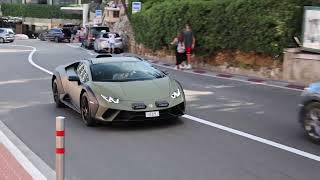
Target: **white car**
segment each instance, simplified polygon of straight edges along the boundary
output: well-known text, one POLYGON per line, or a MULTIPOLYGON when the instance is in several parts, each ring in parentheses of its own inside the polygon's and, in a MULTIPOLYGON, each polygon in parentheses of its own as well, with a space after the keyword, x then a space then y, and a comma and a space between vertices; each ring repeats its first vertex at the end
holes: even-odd
POLYGON ((15 39, 14 34, 15 36, 15 34, 12 29, 8 28, 0 28, 0 43, 9 42, 13 42, 15 39))
MULTIPOLYGON (((110 51, 109 46, 108 40, 110 32, 106 32, 108 33, 100 33, 99 35, 94 42, 94 50, 97 52, 108 52, 110 51)), ((123 52, 123 42, 121 37, 116 33, 112 33, 115 34, 115 52, 119 53, 123 52)))

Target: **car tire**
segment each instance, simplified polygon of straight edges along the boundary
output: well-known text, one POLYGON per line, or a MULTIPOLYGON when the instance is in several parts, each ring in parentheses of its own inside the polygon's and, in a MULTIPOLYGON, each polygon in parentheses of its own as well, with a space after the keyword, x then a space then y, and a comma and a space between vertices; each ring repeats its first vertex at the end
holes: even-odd
POLYGON ((304 108, 302 119, 302 121, 303 127, 306 133, 310 140, 318 144, 320 144, 320 103, 318 102, 314 102, 309 104, 304 108))
POLYGON ((57 43, 59 43, 59 38, 57 37, 55 37, 54 41, 57 43))
POLYGON ((52 84, 52 88, 53 98, 57 108, 60 108, 65 107, 65 106, 61 100, 60 101, 59 92, 57 81, 58 80, 54 79, 52 84))
POLYGON ((3 38, 0 38, 0 43, 4 43, 5 42, 3 38))
POLYGON ((82 119, 86 126, 90 126, 89 127, 97 125, 96 124, 96 123, 94 119, 91 114, 89 102, 87 93, 86 92, 81 95, 80 109, 82 119))

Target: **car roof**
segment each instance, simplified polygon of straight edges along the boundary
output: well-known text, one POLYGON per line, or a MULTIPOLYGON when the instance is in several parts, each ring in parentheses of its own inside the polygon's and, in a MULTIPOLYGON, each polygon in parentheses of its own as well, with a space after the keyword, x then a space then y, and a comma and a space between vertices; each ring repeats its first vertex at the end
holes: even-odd
POLYGON ((100 64, 107 63, 122 62, 140 62, 142 61, 134 57, 106 57, 104 58, 93 58, 89 59, 91 60, 93 64, 100 64))

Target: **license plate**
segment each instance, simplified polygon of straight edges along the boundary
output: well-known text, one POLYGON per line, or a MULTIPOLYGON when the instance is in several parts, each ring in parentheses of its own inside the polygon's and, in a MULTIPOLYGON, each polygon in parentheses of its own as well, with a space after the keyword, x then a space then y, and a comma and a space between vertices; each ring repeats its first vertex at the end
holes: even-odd
POLYGON ((154 117, 159 117, 160 115, 159 116, 159 111, 154 111, 152 112, 146 112, 145 114, 147 118, 154 117))

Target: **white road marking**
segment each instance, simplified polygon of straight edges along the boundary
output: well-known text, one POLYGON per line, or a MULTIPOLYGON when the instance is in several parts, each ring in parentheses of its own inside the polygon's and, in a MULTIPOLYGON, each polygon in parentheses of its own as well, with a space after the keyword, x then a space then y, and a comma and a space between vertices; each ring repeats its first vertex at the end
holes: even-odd
MULTIPOLYGON (((234 129, 221 125, 208 121, 195 117, 188 115, 184 115, 183 117, 188 119, 191 120, 207 125, 221 130, 237 135, 253 140, 264 144, 269 145, 276 148, 281 149, 288 152, 313 160, 320 162, 320 156, 319 156, 303 151, 272 141, 256 136, 250 134, 234 129)), ((41 67, 39 69, 50 74, 51 72, 41 67)), ((32 51, 29 56, 30 57, 32 61, 32 56, 35 51, 32 51)), ((287 89, 294 90, 294 89, 287 88, 287 89)), ((192 73, 198 75, 200 75, 196 73, 192 73)), ((248 81, 243 81, 246 82, 248 81)))
POLYGON ((52 78, 49 77, 45 77, 47 78, 41 78, 25 79, 19 79, 4 81, 0 81, 0 85, 16 84, 24 83, 28 83, 34 81, 48 80, 52 78))
POLYGON ((184 115, 183 117, 188 119, 194 121, 213 127, 230 133, 244 137, 261 143, 275 147, 294 154, 299 155, 306 158, 320 162, 320 156, 315 155, 307 152, 296 149, 282 144, 265 139, 254 135, 250 134, 234 129, 224 126, 205 120, 195 117, 188 115, 184 115))
POLYGON ((35 180, 46 180, 47 178, 31 163, 28 158, 26 158, 22 152, 12 143, 2 131, 0 131, 0 142, 4 144, 4 145, 10 152, 15 158, 23 167, 32 177, 35 180))
POLYGON ((32 50, 28 57, 28 60, 31 65, 51 75, 52 75, 54 74, 50 71, 40 66, 33 62, 33 58, 32 60, 33 55, 37 50, 36 48, 32 46, 22 45, 5 45, 7 46, 11 46, 22 47, 31 48, 32 50))
POLYGON ((30 47, 33 49, 31 53, 29 54, 28 59, 29 63, 35 67, 51 75, 52 75, 54 74, 50 71, 40 66, 35 63, 34 62, 32 58, 34 53, 37 51, 35 47, 29 46, 30 47))
MULTIPOLYGON (((4 144, 4 145, 11 153, 15 158, 23 167, 32 177, 35 180, 45 180, 47 179, 31 162, 21 151, 6 135, 1 129, 5 128, 6 126, 0 121, 1 128, 0 131, 0 142, 4 144)), ((31 151, 31 153, 27 153, 32 157, 33 161, 39 162, 36 165, 40 168, 44 170, 45 169, 47 174, 54 174, 54 171, 40 158, 36 155, 30 155, 34 152, 31 151)), ((49 74, 53 73, 43 68, 34 63, 32 59, 33 54, 36 52, 36 48, 31 46, 19 45, 8 45, 6 46, 10 46, 23 47, 32 48, 32 50, 29 55, 28 57, 29 63, 33 65, 35 67, 49 74)), ((20 148, 22 148, 26 151, 23 152, 29 151, 30 152, 29 148, 25 145, 23 144, 24 143, 20 144, 20 148)), ((48 179, 52 179, 51 175, 48 179)), ((11 134, 13 134, 12 131, 11 134)))
POLYGON ((79 48, 85 51, 90 55, 95 56, 99 55, 96 53, 91 52, 91 51, 80 46, 73 45, 69 44, 65 44, 68 46, 74 48, 79 48))
POLYGON ((25 50, 11 49, 0 49, 0 53, 11 53, 24 52, 28 52, 32 50, 25 50))

